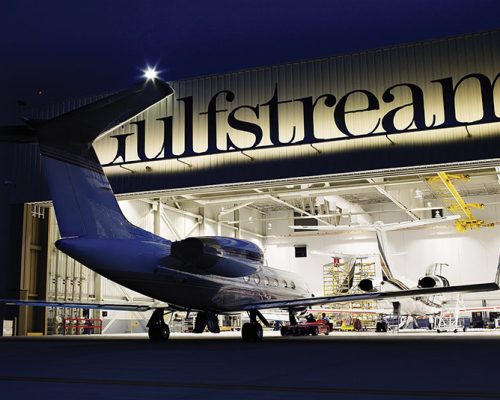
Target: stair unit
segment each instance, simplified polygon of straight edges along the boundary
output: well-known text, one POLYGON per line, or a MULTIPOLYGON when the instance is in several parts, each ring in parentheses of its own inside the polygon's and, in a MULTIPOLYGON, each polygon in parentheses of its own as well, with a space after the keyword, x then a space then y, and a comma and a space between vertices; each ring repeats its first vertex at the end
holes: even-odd
MULTIPOLYGON (((340 295, 350 293, 361 293, 357 286, 361 280, 366 279, 375 278, 376 274, 376 263, 368 260, 368 257, 359 257, 345 260, 339 257, 333 257, 332 262, 323 265, 323 275, 324 295, 329 296, 340 295)), ((358 312, 361 310, 370 310, 376 308, 376 301, 365 300, 364 301, 341 303, 333 303, 325 306, 334 310, 346 310, 345 313, 335 313, 334 318, 341 320, 352 319, 357 318, 361 320, 364 328, 370 329, 375 327, 377 320, 377 314, 365 313, 358 312), (354 313, 347 312, 351 309, 354 313)))

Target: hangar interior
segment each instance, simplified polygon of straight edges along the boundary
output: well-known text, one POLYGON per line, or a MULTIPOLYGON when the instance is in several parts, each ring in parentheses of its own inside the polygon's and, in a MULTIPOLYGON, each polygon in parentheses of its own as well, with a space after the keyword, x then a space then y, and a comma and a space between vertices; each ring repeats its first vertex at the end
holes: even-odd
MULTIPOLYGON (((341 258, 343 254, 370 255, 375 270, 380 269, 376 236, 373 232, 356 230, 356 225, 398 222, 451 214, 464 212, 453 207, 461 199, 469 206, 472 217, 483 222, 483 226, 471 226, 464 231, 457 228, 453 222, 386 232, 385 254, 395 275, 415 285, 419 278, 425 275, 427 267, 434 263, 448 264, 441 272, 453 284, 475 283, 492 281, 496 271, 500 248, 500 166, 479 168, 464 168, 447 172, 460 198, 436 182, 437 172, 425 170, 418 174, 402 171, 382 176, 364 175, 337 177, 333 176, 235 185, 226 185, 119 196, 119 204, 126 217, 133 223, 173 241, 192 236, 220 235, 247 239, 259 245, 265 252, 265 262, 270 266, 298 273, 304 277, 313 293, 318 296, 336 292, 324 271, 336 256, 341 258), (351 226, 349 231, 303 231, 292 228, 296 225, 351 226)), ((58 237, 57 223, 51 205, 47 203, 32 203, 25 206, 24 242, 22 265, 21 294, 28 299, 44 298, 61 301, 143 302, 149 304, 155 300, 146 298, 102 277, 74 261, 55 248, 54 243, 58 237)), ((81 309, 33 309, 22 307, 19 318, 19 333, 76 334, 71 318, 82 318, 81 309)), ((115 311, 92 311, 90 316, 100 321, 103 333, 134 333, 145 332, 150 313, 115 311)), ((495 292, 464 295, 461 301, 468 307, 500 305, 500 295, 495 292)), ((241 325, 241 318, 234 318, 226 324, 236 328, 241 325)), ((376 304, 362 304, 363 308, 381 308, 376 304)), ((353 305, 341 304, 344 309, 353 305)))

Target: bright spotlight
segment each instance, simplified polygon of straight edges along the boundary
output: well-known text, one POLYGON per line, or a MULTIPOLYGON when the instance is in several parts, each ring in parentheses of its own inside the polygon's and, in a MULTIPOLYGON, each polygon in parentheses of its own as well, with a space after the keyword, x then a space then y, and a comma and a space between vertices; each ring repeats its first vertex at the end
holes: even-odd
POLYGON ((156 68, 147 67, 147 69, 143 71, 144 75, 144 77, 148 80, 153 80, 157 78, 158 76, 158 72, 154 69, 156 68))

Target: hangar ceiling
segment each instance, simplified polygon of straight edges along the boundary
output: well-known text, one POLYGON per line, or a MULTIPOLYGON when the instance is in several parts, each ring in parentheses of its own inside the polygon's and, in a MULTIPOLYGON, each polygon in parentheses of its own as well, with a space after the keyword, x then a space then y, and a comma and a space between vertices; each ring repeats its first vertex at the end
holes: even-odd
MULTIPOLYGON (((201 208, 207 206, 217 207, 224 214, 246 207, 255 209, 264 214, 280 211, 294 211, 304 217, 314 218, 325 224, 339 224, 338 217, 342 215, 370 214, 376 220, 385 220, 384 214, 397 213, 400 220, 405 220, 417 214, 437 208, 446 208, 446 204, 427 179, 437 176, 434 172, 413 174, 409 172, 403 175, 399 170, 397 174, 369 178, 356 176, 348 177, 323 176, 308 179, 304 178, 293 180, 217 186, 120 196, 120 199, 137 199, 160 200, 166 205, 181 210, 201 208), (360 206, 363 210, 351 211, 341 210, 333 208, 323 198, 336 194, 351 203, 360 206)), ((454 179, 453 183, 459 194, 468 203, 480 202, 486 205, 484 209, 473 210, 474 215, 490 222, 498 222, 499 216, 492 205, 500 205, 500 167, 486 167, 477 169, 458 169, 448 173, 454 176, 461 175, 468 179, 454 179)))

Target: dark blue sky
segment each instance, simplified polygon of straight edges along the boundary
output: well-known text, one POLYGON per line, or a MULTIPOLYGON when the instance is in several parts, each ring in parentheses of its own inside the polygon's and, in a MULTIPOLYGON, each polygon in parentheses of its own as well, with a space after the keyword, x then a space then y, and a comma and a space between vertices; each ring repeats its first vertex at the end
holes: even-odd
POLYGON ((31 105, 110 91, 129 86, 140 76, 140 69, 147 64, 157 64, 163 71, 161 78, 169 80, 330 55, 395 44, 500 28, 500 0, 416 0, 412 1, 394 0, 274 0, 164 0, 118 1, 2 0, 0 7, 1 22, 0 26, 1 70, 0 124, 17 123, 16 100, 21 99, 31 105))

